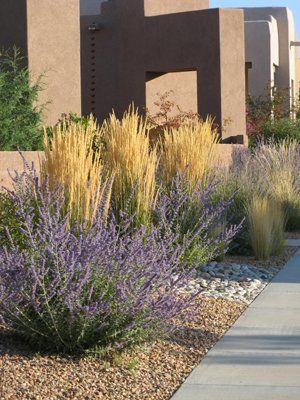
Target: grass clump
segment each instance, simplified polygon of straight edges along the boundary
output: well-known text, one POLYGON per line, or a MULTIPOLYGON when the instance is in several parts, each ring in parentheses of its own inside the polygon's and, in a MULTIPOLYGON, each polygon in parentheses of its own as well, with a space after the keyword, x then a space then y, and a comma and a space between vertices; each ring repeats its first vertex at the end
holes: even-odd
POLYGON ((101 158, 101 148, 94 152, 93 147, 95 140, 100 131, 98 125, 92 116, 85 125, 71 121, 58 123, 51 131, 51 137, 45 130, 44 142, 45 154, 45 158, 42 162, 41 168, 42 180, 49 180, 49 185, 52 190, 57 184, 63 186, 65 192, 66 206, 72 220, 80 221, 84 220, 90 224, 94 221, 99 204, 105 199, 106 217, 108 212, 110 201, 112 180, 105 177, 104 170, 101 158))
POLYGON ((284 244, 284 234, 285 220, 283 211, 279 203, 266 197, 254 196, 247 208, 247 214, 248 218, 250 242, 254 253, 257 259, 267 260, 270 256, 279 254, 284 244))
POLYGON ((216 147, 219 138, 217 132, 213 127, 213 123, 210 118, 205 121, 198 120, 195 122, 183 124, 177 128, 172 128, 169 130, 165 130, 164 136, 162 142, 162 154, 161 159, 162 175, 167 182, 171 182, 174 177, 178 174, 186 174, 188 180, 193 187, 198 181, 205 183, 207 177, 213 166, 216 147))
POLYGON ((300 168, 300 146, 297 141, 285 140, 278 144, 272 143, 268 145, 262 144, 257 149, 253 160, 264 179, 262 182, 262 190, 282 205, 287 215, 287 229, 300 229, 300 178, 299 174, 300 168))
POLYGON ((151 218, 151 214, 156 202, 157 194, 156 174, 158 166, 159 156, 158 158, 157 147, 150 148, 149 133, 147 126, 147 122, 143 118, 139 116, 138 111, 131 107, 123 116, 121 120, 117 119, 114 113, 103 124, 101 133, 104 142, 103 159, 105 166, 109 173, 114 176, 113 193, 114 206, 117 213, 122 210, 126 210, 131 214, 135 214, 138 223, 149 224, 151 218))

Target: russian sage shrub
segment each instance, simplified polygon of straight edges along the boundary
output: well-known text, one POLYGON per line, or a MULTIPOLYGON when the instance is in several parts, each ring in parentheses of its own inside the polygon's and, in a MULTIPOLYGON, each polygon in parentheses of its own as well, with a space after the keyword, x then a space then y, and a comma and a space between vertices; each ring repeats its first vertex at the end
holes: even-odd
POLYGON ((184 247, 184 260, 188 263, 202 265, 211 260, 220 257, 226 253, 232 240, 241 228, 242 224, 242 219, 236 224, 230 224, 227 219, 227 212, 235 197, 236 193, 232 193, 228 197, 218 194, 218 184, 209 184, 203 187, 200 181, 191 189, 186 176, 184 175, 178 175, 173 179, 170 190, 161 190, 160 195, 157 202, 155 218, 162 237, 176 237, 176 246, 179 242, 184 247))
POLYGON ((9 192, 9 196, 20 219, 20 230, 27 245, 20 247, 9 234, 10 244, 0 249, 0 314, 2 324, 9 330, 19 335, 38 349, 69 353, 100 352, 112 349, 119 349, 167 334, 175 328, 174 317, 187 319, 193 314, 194 302, 194 295, 179 296, 179 290, 186 285, 189 275, 181 264, 182 246, 174 247, 174 234, 167 238, 161 238, 159 230, 152 227, 142 227, 128 231, 126 227, 132 225, 125 220, 118 226, 113 217, 105 224, 101 216, 102 212, 100 204, 94 224, 88 228, 84 223, 70 225, 70 220, 64 212, 63 190, 50 191, 45 187, 41 187, 32 170, 16 178, 14 191, 9 192), (34 195, 33 207, 29 207, 26 200, 30 191, 34 195))

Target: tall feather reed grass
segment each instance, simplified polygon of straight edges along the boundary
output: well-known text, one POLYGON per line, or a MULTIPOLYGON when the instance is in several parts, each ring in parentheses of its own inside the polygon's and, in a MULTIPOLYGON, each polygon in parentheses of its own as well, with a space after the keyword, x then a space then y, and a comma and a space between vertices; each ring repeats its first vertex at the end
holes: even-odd
POLYGON ((204 121, 199 120, 183 124, 177 128, 173 128, 164 131, 164 136, 161 142, 162 149, 161 166, 163 177, 167 182, 171 182, 174 177, 178 174, 185 174, 192 188, 197 182, 201 181, 204 185, 213 166, 216 150, 216 146, 219 139, 217 130, 213 128, 213 123, 212 119, 208 118, 204 121))
POLYGON ((84 221, 92 225, 95 218, 99 203, 103 204, 104 219, 107 215, 110 203, 111 194, 112 178, 105 178, 101 155, 101 147, 94 151, 93 146, 95 139, 100 137, 100 129, 92 116, 88 119, 86 127, 79 123, 67 121, 63 121, 57 125, 52 129, 51 136, 45 129, 44 140, 45 157, 41 165, 41 176, 43 180, 47 179, 51 188, 56 185, 61 185, 65 191, 66 209, 70 214, 71 220, 84 221))
POLYGON ((247 207, 247 212, 249 228, 250 243, 256 258, 264 260, 269 258, 272 255, 278 255, 280 252, 284 244, 284 237, 285 217, 282 208, 279 203, 267 197, 258 196, 254 196, 247 207))
POLYGON ((113 192, 113 197, 114 205, 117 211, 124 210, 134 215, 138 224, 142 223, 146 225, 150 222, 152 211, 156 202, 158 190, 156 180, 156 175, 159 159, 156 145, 151 148, 149 138, 149 133, 146 120, 139 116, 138 112, 132 105, 128 111, 124 113, 123 117, 120 121, 113 112, 103 124, 101 133, 105 144, 105 150, 103 154, 104 163, 109 173, 114 175, 113 192))

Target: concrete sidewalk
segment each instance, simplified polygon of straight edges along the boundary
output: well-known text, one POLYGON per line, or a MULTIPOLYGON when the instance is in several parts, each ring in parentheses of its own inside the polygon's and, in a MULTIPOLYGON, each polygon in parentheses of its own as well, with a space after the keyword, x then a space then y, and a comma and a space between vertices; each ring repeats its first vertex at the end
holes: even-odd
POLYGON ((177 400, 300 400, 300 249, 286 266, 257 298, 226 334, 207 355, 197 368, 193 372, 172 399, 177 400))

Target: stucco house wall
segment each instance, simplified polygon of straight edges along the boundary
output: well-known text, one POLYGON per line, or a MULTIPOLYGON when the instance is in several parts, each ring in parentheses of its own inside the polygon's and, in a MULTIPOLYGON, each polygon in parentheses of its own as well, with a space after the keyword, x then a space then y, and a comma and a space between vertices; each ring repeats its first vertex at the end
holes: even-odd
POLYGON ((92 15, 98 15, 100 12, 101 3, 102 3, 107 0, 80 0, 80 12, 81 16, 92 15))
MULTIPOLYGON (((0 191, 7 189, 12 189, 12 184, 11 175, 14 176, 15 171, 21 173, 24 171, 24 167, 23 160, 19 153, 14 151, 0 151, 0 191)), ((216 147, 216 156, 214 161, 216 166, 225 167, 225 168, 230 166, 232 162, 232 157, 235 150, 245 147, 242 145, 218 144, 216 147)), ((38 174, 40 173, 40 167, 42 162, 44 158, 44 153, 37 151, 23 151, 22 154, 28 164, 31 165, 33 164, 38 174)))
POLYGON ((45 88, 40 98, 41 103, 50 102, 47 106, 45 124, 54 124, 63 112, 94 113, 101 120, 109 114, 113 108, 119 116, 133 101, 142 111, 153 99, 154 89, 163 90, 173 85, 178 88, 177 99, 184 98, 188 109, 198 111, 204 118, 210 114, 221 128, 226 121, 226 131, 220 130, 225 141, 246 141, 245 130, 244 25, 243 10, 225 9, 208 9, 210 0, 10 0, 0 2, 0 46, 10 47, 16 44, 26 56, 26 62, 34 79, 43 71, 45 88))
POLYGON ((14 45, 21 49, 22 53, 26 58, 26 64, 30 71, 33 80, 43 73, 44 90, 40 94, 40 102, 43 104, 47 103, 44 123, 47 125, 56 123, 61 113, 70 111, 81 113, 81 91, 80 52, 80 23, 79 4, 78 0, 9 0, 0 2, 0 48, 10 48, 14 45))
MULTIPOLYGON (((207 9, 211 6, 209 0, 146 0, 144 2, 144 8, 145 16, 151 16, 165 14, 180 12, 191 11, 196 11, 202 9, 207 9)), ((80 0, 80 12, 82 16, 91 15, 98 15, 101 11, 101 4, 108 0, 80 0)))
MULTIPOLYGON (((279 65, 277 77, 277 86, 284 90, 290 89, 291 101, 292 103, 292 95, 295 95, 296 89, 295 47, 291 46, 291 42, 295 40, 295 29, 293 15, 289 9, 285 7, 269 7, 265 8, 243 8, 246 24, 247 27, 247 22, 260 21, 270 21, 270 16, 276 20, 278 29, 279 57, 279 65)), ((275 32, 270 35, 271 40, 271 44, 266 45, 266 62, 269 66, 270 57, 269 53, 272 46, 272 40, 277 40, 275 32)), ((249 30, 248 43, 253 40, 252 46, 256 45, 259 50, 262 44, 257 41, 257 36, 252 29, 253 38, 252 40, 249 30)), ((263 93, 263 89, 271 82, 266 82, 262 87, 262 95, 263 93)), ((255 86, 255 91, 257 90, 257 86, 255 86)), ((246 46, 246 53, 247 51, 247 44, 246 46)))
MULTIPOLYGON (((249 95, 256 97, 258 97, 262 95, 264 91, 269 91, 269 85, 275 84, 275 68, 279 66, 279 50, 278 29, 276 20, 270 16, 269 20, 253 21, 245 21, 245 44, 246 62, 252 64, 248 71, 248 85, 249 95)), ((272 95, 270 91, 268 95, 272 95)))
POLYGON ((295 62, 296 68, 295 66, 296 72, 296 93, 297 99, 299 99, 300 101, 300 60, 297 50, 295 53, 295 62))
MULTIPOLYGON (((87 8, 81 8, 82 85, 83 111, 85 115, 92 111, 101 119, 106 117, 113 107, 119 117, 132 101, 142 110, 150 104, 154 93, 169 90, 172 85, 171 78, 179 73, 186 102, 195 85, 194 75, 197 74, 197 96, 191 97, 187 110, 193 109, 197 103, 197 111, 204 117, 210 114, 221 127, 225 120, 228 128, 223 134, 223 140, 245 140, 245 129, 244 22, 242 10, 216 9, 206 9, 209 1, 201 0, 167 0, 163 1, 149 0, 109 0, 101 3, 101 13, 87 15, 87 8), (97 26, 98 30, 89 30, 92 24, 97 26)), ((99 6, 93 3, 94 11, 99 6)), ((174 79, 174 88, 178 82, 174 79)), ((183 96, 181 92, 177 97, 183 96)))

